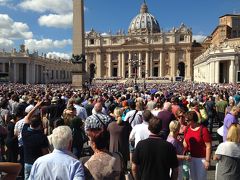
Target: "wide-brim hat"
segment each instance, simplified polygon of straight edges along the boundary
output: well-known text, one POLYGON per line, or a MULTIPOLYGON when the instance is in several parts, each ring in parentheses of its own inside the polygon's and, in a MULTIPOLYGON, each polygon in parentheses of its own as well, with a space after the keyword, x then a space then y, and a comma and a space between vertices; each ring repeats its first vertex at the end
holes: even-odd
POLYGON ((53 103, 58 102, 59 98, 56 96, 54 96, 51 101, 53 103))

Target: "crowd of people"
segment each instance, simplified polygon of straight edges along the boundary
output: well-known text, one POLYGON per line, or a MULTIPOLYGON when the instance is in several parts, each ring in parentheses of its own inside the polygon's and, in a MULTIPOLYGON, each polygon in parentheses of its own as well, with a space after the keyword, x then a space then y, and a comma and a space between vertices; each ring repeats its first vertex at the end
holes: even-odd
POLYGON ((239 86, 235 84, 215 84, 180 82, 178 83, 154 84, 145 83, 146 87, 133 88, 123 84, 94 84, 83 90, 77 90, 66 84, 52 85, 54 84, 42 85, 0 84, 0 171, 7 173, 5 179, 9 178, 28 179, 32 180, 41 179, 122 179, 126 178, 139 179, 165 179, 178 179, 207 180, 207 171, 211 165, 211 160, 217 161, 216 180, 225 179, 240 180, 240 127, 238 123, 240 96, 239 86), (220 132, 218 136, 219 146, 214 154, 212 148, 212 136, 215 132, 214 124, 218 126, 220 132), (11 171, 11 165, 14 167, 15 171, 11 171))

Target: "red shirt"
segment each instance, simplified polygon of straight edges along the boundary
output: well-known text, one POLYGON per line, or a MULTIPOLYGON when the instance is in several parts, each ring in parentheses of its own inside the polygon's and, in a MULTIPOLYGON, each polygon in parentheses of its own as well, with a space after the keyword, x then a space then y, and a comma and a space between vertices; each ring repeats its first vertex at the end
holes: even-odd
POLYGON ((193 131, 190 126, 187 130, 186 129, 185 133, 184 137, 187 144, 187 148, 189 152, 190 151, 192 157, 201 158, 205 158, 206 156, 206 147, 205 142, 211 142, 211 138, 210 136, 207 128, 203 126, 200 126, 200 127, 197 131, 193 131), (202 127, 202 136, 201 133, 201 129, 202 127))

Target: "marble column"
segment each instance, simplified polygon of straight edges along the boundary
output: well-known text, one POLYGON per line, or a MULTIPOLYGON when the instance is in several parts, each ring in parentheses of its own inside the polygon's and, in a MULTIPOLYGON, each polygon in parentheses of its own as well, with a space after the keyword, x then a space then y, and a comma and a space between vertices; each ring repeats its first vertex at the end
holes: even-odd
POLYGON ((234 65, 234 60, 232 60, 230 61, 229 72, 229 83, 234 83, 235 81, 235 77, 236 77, 234 65))
MULTIPOLYGON (((35 83, 39 83, 38 80, 39 79, 38 75, 39 73, 38 72, 39 68, 38 70, 38 65, 35 65, 35 83)), ((55 81, 55 76, 54 79, 55 81)))
POLYGON ((162 77, 164 76, 164 68, 163 70, 164 62, 163 53, 164 52, 160 51, 159 58, 160 62, 159 60, 159 76, 162 77))
POLYGON ((112 77, 112 58, 111 60, 112 57, 110 52, 108 55, 108 77, 112 77))
POLYGON ((149 77, 149 53, 147 50, 145 58, 145 77, 149 77))
POLYGON ((30 83, 30 64, 28 61, 26 64, 26 83, 30 83))
POLYGON ((210 67, 211 67, 209 62, 207 69, 209 73, 205 74, 207 75, 207 82, 210 83, 210 79, 211 73, 210 75, 211 70, 210 67))
POLYGON ((215 62, 211 62, 210 65, 210 73, 209 71, 210 77, 210 83, 214 83, 215 81, 215 62))
POLYGON ((90 66, 89 62, 90 62, 88 59, 88 55, 85 54, 86 63, 85 64, 85 68, 86 72, 90 73, 90 72, 89 69, 90 71, 89 64, 90 66))
POLYGON ((130 61, 131 59, 132 61, 132 55, 130 51, 129 53, 128 66, 128 77, 131 78, 132 76, 132 65, 130 61))
MULTIPOLYGON (((30 67, 31 72, 30 70, 31 74, 31 78, 30 76, 31 80, 31 83, 35 84, 36 83, 35 78, 35 74, 36 76, 35 71, 35 64, 33 61, 33 64, 30 64, 31 68, 30 67)), ((50 78, 49 76, 48 79, 50 78)))
POLYGON ((13 78, 14 83, 18 82, 17 81, 18 74, 17 73, 17 65, 14 61, 13 65, 13 69, 14 73, 13 78))
POLYGON ((150 67, 149 68, 149 73, 150 77, 153 77, 153 53, 151 50, 149 60, 150 67))
POLYGON ((184 52, 186 52, 186 63, 187 67, 186 65, 187 68, 185 70, 185 78, 187 79, 191 79, 192 75, 192 71, 191 56, 191 51, 192 50, 188 49, 184 52))
POLYGON ((122 76, 121 74, 122 78, 125 78, 126 77, 125 72, 126 72, 125 65, 125 54, 123 51, 121 54, 121 58, 122 62, 121 60, 122 64, 122 76))
POLYGON ((175 51, 171 51, 170 54, 171 69, 171 75, 174 79, 176 75, 176 52, 175 51))
POLYGON ((96 53, 96 74, 97 78, 101 78, 102 76, 102 64, 101 57, 102 57, 100 52, 96 53))
POLYGON ((215 64, 215 83, 219 83, 219 76, 220 76, 219 72, 220 66, 219 67, 220 62, 218 61, 216 61, 215 64))
POLYGON ((122 75, 122 61, 121 54, 119 51, 118 56, 118 70, 117 71, 118 77, 121 77, 122 75))
POLYGON ((138 78, 142 78, 142 54, 140 51, 138 55, 139 64, 137 65, 139 65, 138 70, 138 78))

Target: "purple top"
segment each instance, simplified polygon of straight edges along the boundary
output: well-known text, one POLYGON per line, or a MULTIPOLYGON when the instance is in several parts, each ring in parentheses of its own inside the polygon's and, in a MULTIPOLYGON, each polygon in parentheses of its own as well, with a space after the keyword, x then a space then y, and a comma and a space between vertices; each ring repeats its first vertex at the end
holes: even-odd
POLYGON ((165 111, 160 111, 158 114, 158 119, 159 117, 162 121, 162 130, 167 131, 165 132, 169 133, 169 125, 172 120, 175 120, 175 117, 173 113, 169 111, 163 110, 165 111))
POLYGON ((225 143, 227 136, 228 130, 232 124, 237 124, 238 122, 237 118, 230 113, 229 113, 225 116, 224 120, 223 131, 223 140, 225 143))
MULTIPOLYGON (((169 135, 167 139, 167 142, 171 143, 174 147, 175 147, 177 155, 183 155, 184 151, 184 148, 182 143, 178 140, 169 135)), ((182 163, 182 161, 179 161, 179 165, 183 164, 182 163)))

